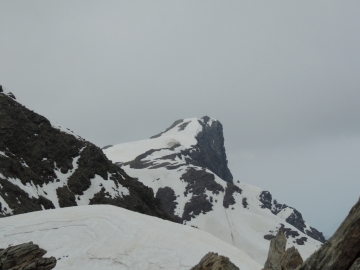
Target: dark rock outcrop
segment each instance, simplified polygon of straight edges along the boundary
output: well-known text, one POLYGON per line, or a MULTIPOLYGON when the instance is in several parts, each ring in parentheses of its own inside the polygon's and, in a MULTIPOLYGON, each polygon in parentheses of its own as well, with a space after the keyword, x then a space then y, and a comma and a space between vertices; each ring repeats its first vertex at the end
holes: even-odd
POLYGON ((173 189, 169 187, 165 187, 163 188, 159 188, 156 195, 156 198, 160 200, 166 213, 170 216, 175 220, 179 222, 181 222, 181 219, 177 216, 174 213, 175 210, 177 205, 175 193, 173 189))
POLYGON ((224 200, 223 201, 223 205, 225 208, 229 208, 230 205, 234 205, 236 202, 233 196, 236 193, 241 194, 242 192, 242 190, 237 186, 229 182, 227 182, 227 186, 225 190, 224 200))
POLYGON ((59 207, 77 206, 77 200, 92 184, 92 178, 101 177, 103 181, 113 182, 112 188, 117 195, 110 196, 104 188, 90 198, 90 204, 109 204, 125 208, 134 211, 166 219, 172 220, 163 210, 160 201, 154 197, 153 191, 138 181, 130 177, 118 166, 109 161, 100 148, 89 142, 68 132, 64 132, 52 126, 48 119, 28 109, 7 94, 0 92, 0 195, 6 204, 0 205, 0 217, 14 214, 18 214, 47 209, 56 208, 50 198, 54 201, 54 196, 49 196, 43 186, 55 186, 54 191, 59 207), (129 192, 125 194, 116 193, 116 188, 126 188, 129 192), (68 174, 67 179, 58 179, 60 175, 68 174), (63 183, 57 189, 55 185, 59 183, 63 183))
POLYGON ((218 121, 212 121, 211 125, 208 125, 210 118, 207 116, 203 116, 199 122, 203 128, 201 132, 196 136, 198 142, 197 146, 200 151, 193 151, 188 155, 192 158, 194 165, 202 167, 207 168, 213 172, 222 179, 228 182, 233 183, 233 177, 227 165, 227 159, 224 144, 223 128, 221 123, 218 121))
POLYGON ((240 268, 239 268, 232 263, 229 259, 229 258, 219 255, 216 253, 210 252, 204 256, 197 265, 191 268, 190 270, 240 270, 240 268))
POLYGON ((286 244, 287 240, 285 234, 283 230, 279 230, 277 236, 271 239, 269 251, 267 260, 263 269, 264 270, 293 270, 303 262, 303 261, 298 251, 295 247, 290 248, 286 250, 286 244))
POLYGON ((56 260, 54 257, 46 258, 42 258, 47 252, 43 249, 39 248, 39 246, 31 242, 9 247, 0 251, 0 269, 23 270, 48 270, 53 269, 56 265, 56 260))
POLYGON ((211 211, 213 206, 211 202, 211 198, 208 198, 205 192, 206 190, 210 191, 214 194, 218 194, 224 191, 223 187, 216 182, 213 174, 209 173, 205 170, 197 170, 193 168, 189 168, 181 177, 182 180, 188 183, 185 190, 185 194, 192 193, 193 195, 190 201, 187 202, 184 207, 184 211, 182 216, 182 220, 190 221, 193 217, 198 215, 201 213, 205 213, 211 211))
POLYGON ((346 218, 331 238, 323 244, 323 246, 307 259, 297 270, 317 270, 326 269, 349 270, 359 269, 360 265, 360 199, 353 207, 346 218))

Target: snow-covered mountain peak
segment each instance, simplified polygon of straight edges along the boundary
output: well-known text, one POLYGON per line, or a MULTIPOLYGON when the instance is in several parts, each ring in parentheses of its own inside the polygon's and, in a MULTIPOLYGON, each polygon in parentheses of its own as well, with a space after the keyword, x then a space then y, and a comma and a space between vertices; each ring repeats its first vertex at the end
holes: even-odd
MULTIPOLYGON (((215 119, 211 118, 207 116, 205 116, 201 118, 191 118, 183 119, 175 121, 172 125, 163 132, 151 137, 151 139, 153 139, 161 137, 168 137, 166 136, 172 137, 183 136, 187 138, 187 139, 192 138, 196 138, 198 135, 203 129, 203 127, 207 127, 207 128, 211 127, 214 122, 219 122, 215 119)), ((190 147, 192 145, 185 145, 187 144, 183 145, 186 147, 190 147)))
POLYGON ((190 164, 209 170, 214 173, 226 182, 232 182, 233 178, 231 173, 227 165, 227 159, 224 144, 224 140, 222 124, 218 120, 205 116, 201 118, 190 118, 175 121, 172 125, 163 132, 151 137, 150 139, 127 143, 118 144, 113 146, 107 146, 103 148, 105 154, 113 161, 121 165, 126 164, 133 168, 148 168, 152 169, 162 167, 169 169, 177 169, 182 166, 187 166, 190 164))
POLYGON ((108 157, 122 167, 127 173, 153 189, 155 196, 161 201, 165 211, 176 220, 186 225, 202 229, 239 248, 263 265, 267 256, 269 241, 279 229, 283 229, 288 239, 288 245, 295 245, 305 259, 321 245, 322 235, 303 221, 301 214, 296 210, 284 204, 280 204, 272 198, 271 193, 238 181, 234 181, 227 164, 222 124, 218 121, 209 117, 202 118, 191 118, 175 121, 169 128, 150 139, 106 147, 103 151, 108 157))

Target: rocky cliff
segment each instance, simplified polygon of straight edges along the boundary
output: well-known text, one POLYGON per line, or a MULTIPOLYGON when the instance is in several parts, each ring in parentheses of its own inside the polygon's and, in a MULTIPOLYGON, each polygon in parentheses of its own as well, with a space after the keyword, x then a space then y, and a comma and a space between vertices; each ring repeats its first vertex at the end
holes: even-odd
POLYGON ((332 269, 343 270, 360 270, 360 198, 350 211, 348 215, 331 238, 325 242, 323 246, 304 262, 297 270, 322 270, 332 269))

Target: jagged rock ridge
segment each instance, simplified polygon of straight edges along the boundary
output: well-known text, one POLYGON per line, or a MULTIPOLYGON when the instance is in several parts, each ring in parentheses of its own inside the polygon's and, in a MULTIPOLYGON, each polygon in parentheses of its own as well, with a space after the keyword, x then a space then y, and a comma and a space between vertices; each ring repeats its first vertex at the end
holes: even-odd
POLYGON ((73 134, 69 130, 54 126, 44 117, 30 110, 18 103, 13 95, 0 92, 0 99, 0 217, 47 209, 88 204, 111 204, 142 213, 166 219, 171 219, 162 209, 161 203, 155 198, 152 190, 130 177, 120 168, 112 163, 97 146, 73 134))
POLYGON ((261 203, 262 203, 261 207, 269 209, 275 215, 279 214, 282 210, 291 209, 292 213, 284 220, 305 234, 323 243, 325 242, 325 238, 321 232, 312 227, 307 225, 303 219, 302 214, 294 208, 286 205, 287 204, 281 204, 276 201, 278 200, 273 199, 271 193, 268 191, 262 191, 259 197, 261 203))

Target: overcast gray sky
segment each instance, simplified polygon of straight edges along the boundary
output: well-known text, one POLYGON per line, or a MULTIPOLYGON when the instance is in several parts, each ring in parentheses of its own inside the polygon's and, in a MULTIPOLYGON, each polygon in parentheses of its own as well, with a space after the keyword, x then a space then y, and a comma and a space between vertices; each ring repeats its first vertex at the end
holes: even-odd
POLYGON ((332 234, 360 195, 360 51, 360 1, 161 1, 0 1, 0 83, 15 94, 28 107, 100 146, 148 138, 162 131, 177 119, 207 115, 222 121, 230 168, 235 178, 271 191, 278 201, 296 207, 311 225, 328 235, 332 234))

